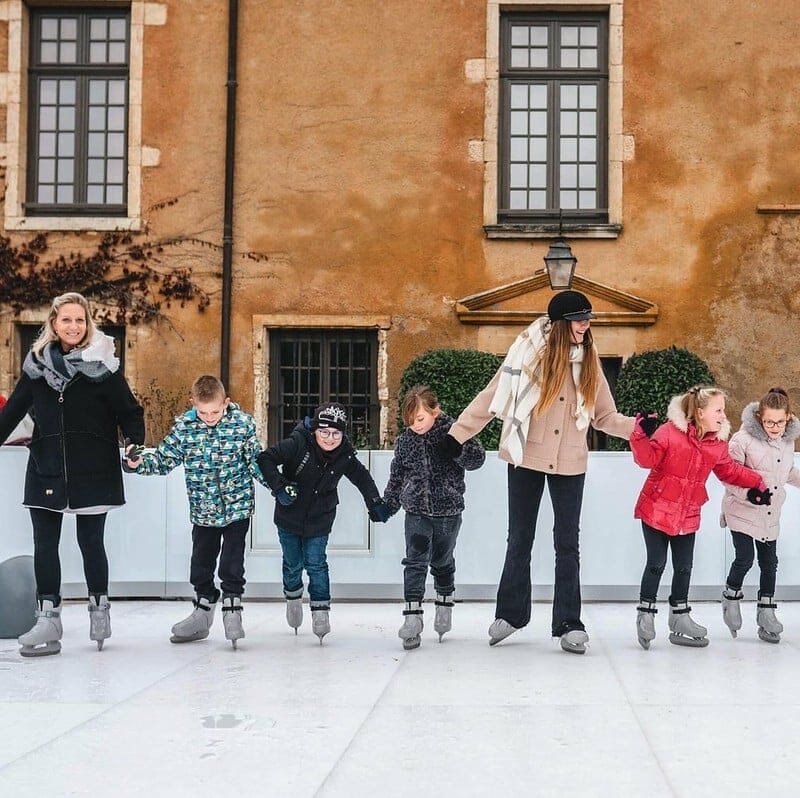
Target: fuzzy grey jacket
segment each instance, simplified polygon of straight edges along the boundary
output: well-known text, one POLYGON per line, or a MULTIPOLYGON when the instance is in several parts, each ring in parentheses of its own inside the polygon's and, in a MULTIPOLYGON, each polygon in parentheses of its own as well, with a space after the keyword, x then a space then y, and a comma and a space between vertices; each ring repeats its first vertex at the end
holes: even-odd
POLYGON ((427 433, 420 435, 407 428, 396 440, 394 457, 391 464, 390 477, 383 498, 394 512, 401 507, 408 513, 429 516, 457 516, 464 510, 465 470, 475 470, 483 464, 485 459, 484 449, 477 439, 469 439, 464 443, 461 455, 454 460, 442 457, 438 451, 438 445, 453 423, 453 419, 441 413, 427 433))
POLYGON ((778 538, 781 510, 786 498, 785 483, 800 488, 800 471, 794 467, 794 442, 800 435, 800 422, 795 416, 791 417, 782 436, 774 440, 769 439, 756 414, 758 403, 752 402, 746 406, 742 414, 742 424, 740 430, 733 435, 730 441, 729 450, 732 459, 747 466, 761 475, 772 494, 770 506, 756 506, 747 502, 745 489, 727 485, 722 504, 721 525, 750 536, 759 541, 773 541, 778 538))

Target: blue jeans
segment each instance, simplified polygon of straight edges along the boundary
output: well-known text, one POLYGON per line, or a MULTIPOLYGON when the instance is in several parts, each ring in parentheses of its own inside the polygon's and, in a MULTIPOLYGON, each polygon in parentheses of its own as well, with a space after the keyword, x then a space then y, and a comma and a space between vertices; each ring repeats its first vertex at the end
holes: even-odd
POLYGON ((532 593, 531 576, 531 557, 539 508, 546 480, 554 512, 553 537, 555 552, 554 596, 551 627, 553 636, 559 636, 571 630, 582 630, 579 555, 579 525, 585 474, 567 475, 548 474, 530 469, 508 465, 508 496, 509 524, 505 562, 498 589, 495 618, 503 619, 519 630, 530 622, 532 593))
POLYGON ((298 598, 302 596, 303 590, 302 572, 304 567, 308 576, 308 592, 311 605, 328 605, 330 601, 330 591, 329 572, 326 551, 329 535, 324 535, 306 538, 279 528, 278 535, 282 550, 282 565, 283 587, 286 598, 298 598))
POLYGON ((423 601, 426 581, 429 566, 434 580, 434 586, 437 594, 445 596, 453 595, 455 567, 454 551, 461 522, 461 515, 434 517, 405 513, 406 556, 402 561, 404 568, 404 601, 423 601))

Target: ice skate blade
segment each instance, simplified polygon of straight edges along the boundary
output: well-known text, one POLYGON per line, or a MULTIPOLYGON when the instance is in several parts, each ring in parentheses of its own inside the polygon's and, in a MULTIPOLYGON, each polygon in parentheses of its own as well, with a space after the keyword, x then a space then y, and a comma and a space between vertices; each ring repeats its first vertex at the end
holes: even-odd
POLYGON ((61 649, 61 643, 58 641, 51 641, 39 646, 25 646, 23 645, 19 652, 21 656, 28 658, 32 658, 53 655, 60 653, 61 649))
POLYGON ((205 639, 209 636, 208 632, 203 633, 199 633, 191 636, 184 637, 173 634, 170 638, 170 642, 175 644, 179 644, 188 643, 199 641, 205 639))
POLYGON ((443 638, 444 634, 442 631, 441 633, 437 633, 439 634, 439 638, 438 642, 441 644, 443 642, 443 638))
POLYGON ((317 635, 319 639, 319 644, 322 645, 323 645, 323 638, 327 635, 323 634, 321 635, 317 635))
POLYGON ((762 629, 758 629, 758 636, 762 641, 767 642, 773 644, 778 644, 780 641, 780 636, 774 633, 768 632, 762 629))
POLYGON ((234 651, 236 651, 238 647, 237 646, 237 640, 235 639, 233 640, 231 640, 232 647, 234 651))
POLYGON ((649 650, 650 646, 650 641, 644 638, 640 637, 638 637, 638 642, 641 647, 645 650, 649 650))
POLYGON ((104 640, 100 640, 96 641, 97 645, 97 649, 98 651, 102 651, 104 643, 104 640))
POLYGON ((411 638, 403 639, 403 646, 404 650, 413 650, 420 647, 421 641, 421 637, 413 637, 411 638))
POLYGON ((737 630, 731 629, 729 630, 732 638, 736 639, 737 637, 737 630))
POLYGON ((669 640, 673 644, 686 647, 695 647, 699 648, 708 646, 709 642, 707 638, 693 638, 687 637, 674 633, 670 633, 669 640))

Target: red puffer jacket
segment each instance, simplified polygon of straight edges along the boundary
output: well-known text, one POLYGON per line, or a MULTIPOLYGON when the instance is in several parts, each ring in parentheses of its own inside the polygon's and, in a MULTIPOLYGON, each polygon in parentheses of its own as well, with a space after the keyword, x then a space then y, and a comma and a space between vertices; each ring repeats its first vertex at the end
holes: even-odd
POLYGON ((677 396, 670 404, 668 411, 669 421, 656 430, 650 440, 637 426, 630 439, 634 460, 639 466, 650 469, 635 508, 634 517, 671 536, 696 532, 700 525, 700 509, 708 499, 705 484, 711 471, 723 482, 745 488, 766 488, 760 474, 733 461, 729 455, 727 441, 731 425, 726 421, 719 433, 709 433, 699 440, 694 425, 690 424, 681 410, 677 396))

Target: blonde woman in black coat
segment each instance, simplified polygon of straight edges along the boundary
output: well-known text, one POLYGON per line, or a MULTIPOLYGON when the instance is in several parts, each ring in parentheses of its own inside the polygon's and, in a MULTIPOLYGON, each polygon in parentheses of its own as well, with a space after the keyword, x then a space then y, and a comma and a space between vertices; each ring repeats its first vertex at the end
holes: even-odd
POLYGON ((61 646, 61 572, 58 548, 64 512, 76 515, 77 538, 82 556, 89 597, 90 639, 96 641, 99 650, 111 633, 108 596, 108 564, 103 540, 106 512, 125 503, 119 452, 119 430, 135 445, 144 441, 143 410, 130 391, 114 352, 114 341, 94 326, 86 299, 78 293, 67 293, 55 298, 42 331, 24 360, 21 378, 0 414, 0 444, 30 410, 35 420, 26 475, 23 504, 29 508, 33 526, 35 570, 38 600, 37 621, 34 627, 19 638, 22 656, 39 656, 59 653, 61 646))

